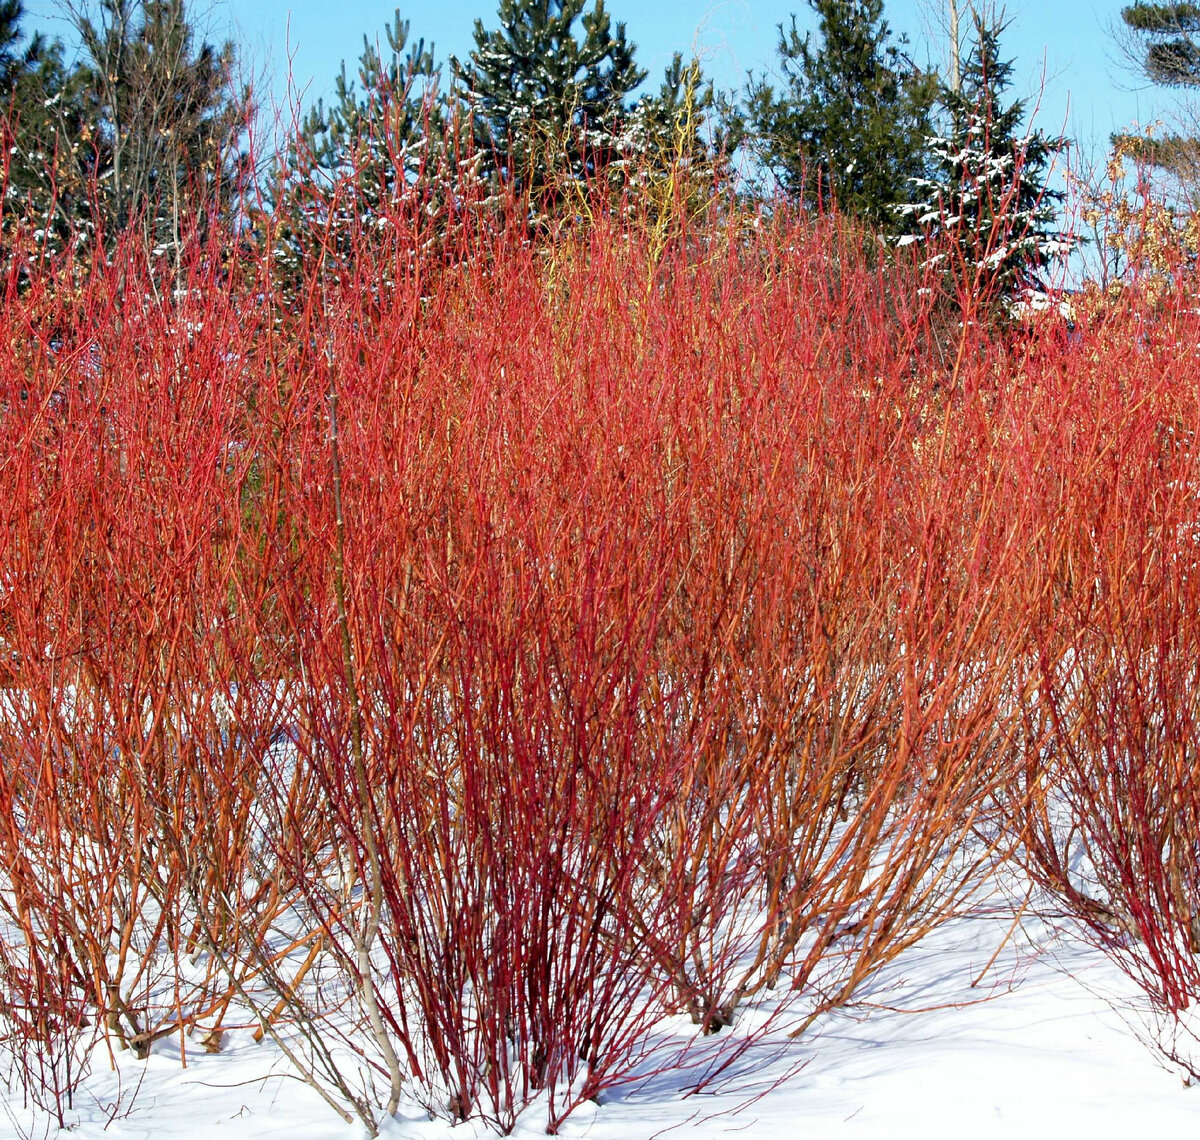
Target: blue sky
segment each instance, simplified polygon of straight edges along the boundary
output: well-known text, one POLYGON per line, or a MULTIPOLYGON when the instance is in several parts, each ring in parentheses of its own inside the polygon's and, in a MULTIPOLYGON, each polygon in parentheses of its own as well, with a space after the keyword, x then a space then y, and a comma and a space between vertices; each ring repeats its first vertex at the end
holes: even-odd
MULTIPOLYGON (((1124 66, 1109 29, 1119 18, 1121 0, 1090 4, 1079 0, 1017 0, 1005 6, 1012 23, 1001 43, 1006 55, 1015 60, 1018 93, 1030 96, 1045 84, 1036 124, 1051 133, 1061 130, 1079 141, 1083 158, 1101 156, 1110 131, 1170 114, 1177 101, 1170 93, 1141 87, 1124 66)), ((194 5, 210 29, 210 38, 234 37, 248 60, 265 73, 268 90, 276 101, 287 99, 289 62, 295 88, 309 101, 330 91, 342 59, 356 63, 365 33, 380 37, 396 6, 379 0, 323 0, 313 3, 279 0, 198 0, 194 5)), ((699 52, 708 72, 722 87, 740 86, 748 69, 769 70, 775 66, 776 26, 796 11, 802 28, 816 25, 805 0, 607 0, 610 13, 627 24, 629 36, 637 43, 639 60, 655 80, 676 49, 699 52)), ((402 16, 410 21, 413 35, 434 41, 439 58, 469 52, 474 18, 495 26, 495 0, 417 0, 401 5, 402 16)), ((894 31, 908 33, 917 60, 938 63, 945 59, 944 37, 938 31, 944 0, 889 0, 884 11, 894 31)), ((33 26, 67 36, 57 0, 27 0, 26 9, 33 26)))

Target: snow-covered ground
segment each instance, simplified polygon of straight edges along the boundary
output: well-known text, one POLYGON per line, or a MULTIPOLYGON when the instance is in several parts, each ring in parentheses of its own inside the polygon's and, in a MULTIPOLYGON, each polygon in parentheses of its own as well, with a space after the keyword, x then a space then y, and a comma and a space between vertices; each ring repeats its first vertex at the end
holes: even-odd
MULTIPOLYGON (((646 1075, 574 1113, 561 1134, 592 1140, 632 1140, 676 1134, 752 1137, 1000 1137, 1053 1135, 1103 1137, 1189 1135, 1200 1123, 1200 1088, 1189 1087, 1141 1040, 1147 1029, 1134 1010, 1135 990, 1102 954, 1080 942, 1057 920, 1026 913, 1014 930, 1012 908, 998 895, 903 954, 861 993, 859 1005, 824 1017, 794 1042, 780 1034, 757 1040, 715 1084, 699 1093, 692 1090, 708 1049, 722 1048, 719 1035, 695 1050, 682 1071, 665 1064, 684 1039, 684 1025, 665 1021, 643 1066, 646 1075)), ((126 1056, 115 1073, 99 1062, 81 1090, 70 1114, 72 1136, 169 1140, 255 1137, 358 1138, 362 1125, 347 1125, 293 1075, 272 1044, 257 1045, 245 1030, 229 1034, 219 1055, 190 1049, 186 1069, 180 1066, 177 1046, 164 1039, 144 1063, 126 1056), (122 1108, 114 1120, 106 1107, 119 1100, 122 1108)), ((482 1125, 450 1126, 408 1106, 382 1129, 387 1138, 485 1136, 482 1125)), ((0 1136, 53 1135, 54 1129, 22 1112, 19 1097, 9 1097, 0 1136)), ((545 1120, 534 1107, 521 1118, 517 1134, 544 1134, 545 1120)))

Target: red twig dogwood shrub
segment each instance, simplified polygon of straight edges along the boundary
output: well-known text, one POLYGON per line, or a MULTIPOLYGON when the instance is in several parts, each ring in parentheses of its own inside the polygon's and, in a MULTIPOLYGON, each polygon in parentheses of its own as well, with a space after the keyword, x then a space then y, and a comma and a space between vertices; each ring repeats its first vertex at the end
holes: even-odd
POLYGON ((747 218, 731 208, 663 232, 602 209, 533 234, 521 203, 454 202, 447 227, 415 187, 363 225, 336 207, 336 240, 318 228, 286 289, 274 275, 272 245, 213 235, 167 274, 132 244, 88 271, 14 268, 0 322, 0 962, 0 1040, 25 1082, 65 1106, 91 1040, 143 1056, 170 1033, 187 1054, 220 1047, 225 1029, 250 1025, 285 1053, 337 1111, 373 1127, 407 1097, 450 1119, 481 1118, 505 1132, 531 1107, 555 1131, 573 1108, 645 1067, 653 1028, 672 1011, 727 1045, 702 1081, 747 1041, 747 1023, 800 1032, 825 1010, 854 1001, 883 965, 969 902, 985 868, 1021 840, 1031 865, 1174 1017, 1194 1001, 1195 799, 1192 777, 1195 384, 1186 314, 1070 337, 948 324, 937 278, 834 218, 747 218))
MULTIPOLYGON (((354 286, 326 291, 312 311, 314 355, 294 358, 296 382, 312 367, 323 374, 286 448, 294 530, 279 540, 301 550, 303 580, 280 607, 304 677, 297 754, 329 801, 338 861, 308 883, 308 902, 328 925, 356 989, 395 1097, 397 1073, 416 1080, 434 1109, 457 1116, 482 1114, 507 1129, 530 1098, 545 1093, 552 1127, 574 1105, 620 1077, 658 1006, 634 936, 644 917, 634 887, 650 828, 679 783, 680 758, 650 745, 663 715, 655 648, 671 581, 665 553, 685 522, 661 483, 649 449, 629 448, 629 468, 612 461, 626 431, 614 404, 628 396, 633 411, 646 397, 573 368, 547 294, 540 257, 504 232, 425 305, 396 286, 392 305, 363 327, 354 286), (478 304, 495 305, 495 321, 479 321, 478 304)), ((364 256, 364 284, 375 270, 364 256)))
POLYGON ((6 309, 6 357, 2 384, 5 484, 0 562, 4 567, 4 715, 0 717, 6 878, 2 899, 8 958, 25 954, 34 978, 58 977, 63 1002, 82 1004, 109 1044, 144 1056, 157 1036, 219 1023, 236 982, 217 963, 223 955, 248 968, 238 944, 269 926, 256 824, 264 755, 277 724, 271 696, 256 690, 256 654, 241 635, 239 608, 256 600, 239 581, 243 501, 257 446, 246 413, 252 388, 246 368, 248 312, 240 314, 215 273, 216 251, 204 251, 166 303, 155 294, 162 284, 131 246, 110 266, 97 265, 80 295, 72 294, 69 277, 41 281, 6 309))
POLYGON ((1200 841, 1196 772, 1199 549, 1196 521, 1197 459, 1195 448, 1198 398, 1194 348, 1200 337, 1188 286, 1149 319, 1141 305, 1085 337, 1069 372, 1054 376, 1055 417, 1041 426, 1054 440, 1040 464, 1041 495, 1058 508, 1057 526, 1041 535, 1036 630, 1036 700, 1029 713, 1046 742, 1025 770, 1025 834, 1033 870, 1054 890, 1079 925, 1130 974, 1146 997, 1160 1045, 1194 1076, 1199 1062, 1184 1013, 1200 998, 1200 882, 1195 874, 1200 841))
POLYGON ((806 962, 788 985, 807 993, 815 964, 856 944, 849 972, 822 1000, 834 1005, 960 898, 971 870, 950 866, 980 818, 1005 726, 994 727, 998 682, 972 703, 993 610, 972 608, 988 586, 969 568, 960 595, 943 599, 940 561, 962 533, 913 535, 933 446, 908 392, 925 368, 922 302, 896 322, 897 292, 855 245, 802 223, 746 237, 735 228, 690 236, 657 260, 606 223, 531 246, 516 222, 472 235, 468 253, 432 268, 421 262, 421 216, 398 211, 384 235, 362 234, 357 255, 313 280, 302 305, 268 335, 272 379, 255 397, 273 429, 263 445, 264 563, 280 568, 270 609, 255 617, 260 644, 278 644, 295 718, 295 769, 324 806, 318 831, 286 853, 292 876, 343 965, 393 1108, 406 1081, 442 1113, 487 1116, 506 1129, 529 1100, 544 1094, 552 1127, 573 1104, 622 1076, 663 1003, 687 1007, 707 1030, 731 1021, 742 998, 806 962), (801 941, 818 927, 825 933, 797 959, 801 941), (858 717, 845 746, 828 741, 858 717), (896 686, 903 661, 918 679, 896 686))
MULTIPOLYGON (((845 1003, 876 970, 962 904, 977 883, 978 859, 995 854, 988 834, 992 791, 1011 760, 1015 710, 1007 667, 1020 645, 1020 627, 1008 625, 1004 598, 1010 557, 991 546, 1004 527, 995 486, 1004 468, 979 469, 977 448, 992 445, 989 389, 943 395, 944 414, 913 380, 938 373, 938 346, 930 340, 919 275, 899 301, 889 280, 836 243, 836 232, 797 232, 771 296, 751 302, 749 320, 724 324, 738 334, 716 335, 705 409, 729 409, 716 494, 692 509, 708 509, 686 577, 689 617, 674 648, 672 677, 692 679, 686 726, 696 762, 647 870, 673 896, 674 936, 657 949, 682 1004, 707 1032, 731 1023, 742 1000, 780 984, 805 998, 804 1026, 823 1009, 845 1003), (830 276, 824 262, 836 254, 841 272, 830 276), (760 343, 749 331, 772 320, 760 343)), ((692 455, 690 468, 703 471, 708 457, 692 455)))

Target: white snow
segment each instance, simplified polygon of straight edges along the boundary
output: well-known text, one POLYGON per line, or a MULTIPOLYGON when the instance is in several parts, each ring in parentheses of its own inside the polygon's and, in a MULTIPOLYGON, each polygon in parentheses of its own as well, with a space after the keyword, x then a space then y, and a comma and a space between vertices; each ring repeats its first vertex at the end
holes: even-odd
MULTIPOLYGON (((693 1046, 682 1069, 670 1064, 692 1035, 685 1018, 663 1020, 637 1079, 573 1114, 560 1134, 594 1140, 634 1140, 669 1135, 812 1138, 1081 1136, 1102 1137, 1189 1135, 1200 1122, 1200 1089, 1189 1088, 1143 1040, 1151 1030, 1137 1013, 1137 992, 1102 953, 1084 944, 1058 919, 1025 912, 1014 927, 1015 904, 998 891, 897 959, 862 992, 854 1006, 826 1016, 793 1042, 780 1032, 764 1034, 703 1090, 694 1088, 714 1059, 728 1057, 731 1040, 719 1034, 693 1046)), ((256 1137, 359 1138, 362 1124, 347 1125, 295 1076, 273 1044, 256 1044, 249 1029, 228 1033, 219 1054, 189 1048, 186 1067, 181 1066, 177 1039, 163 1039, 143 1063, 124 1053, 115 1070, 99 1055, 68 1116, 72 1136, 162 1139, 256 1137), (110 1107, 120 1100, 119 1117, 109 1122, 110 1107)), ((488 1135, 481 1124, 450 1126, 408 1104, 380 1130, 385 1138, 435 1140, 488 1135)), ((8 1095, 0 1137, 55 1135, 55 1130, 22 1109, 19 1094, 8 1095)), ((518 1120, 517 1135, 544 1135, 546 1115, 536 1104, 518 1120)))

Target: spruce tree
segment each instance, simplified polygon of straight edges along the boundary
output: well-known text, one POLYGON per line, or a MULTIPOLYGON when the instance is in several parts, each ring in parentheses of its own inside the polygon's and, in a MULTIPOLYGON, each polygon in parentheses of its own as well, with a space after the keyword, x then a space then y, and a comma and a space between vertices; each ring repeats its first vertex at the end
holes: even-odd
POLYGON ((1053 157, 1067 146, 1067 140, 1024 129, 1025 100, 1004 101, 1012 81, 1013 63, 1000 58, 999 39, 1004 26, 975 15, 975 43, 964 64, 959 90, 944 85, 940 95, 945 132, 927 140, 933 167, 929 176, 913 179, 917 200, 897 208, 898 215, 916 223, 918 236, 901 237, 901 244, 937 235, 954 241, 977 290, 984 298, 1011 297, 1021 288, 1039 285, 1040 271, 1068 249, 1066 240, 1055 226, 1056 210, 1064 195, 1046 185, 1053 157))
POLYGON ((596 0, 586 12, 584 0, 500 0, 498 29, 489 30, 477 19, 474 30, 475 47, 466 62, 454 61, 455 75, 463 87, 484 169, 500 182, 535 193, 543 206, 554 201, 556 181, 588 179, 614 161, 621 148, 621 137, 629 116, 628 99, 647 74, 634 62, 635 45, 627 39, 624 23, 613 24, 602 0, 596 0))
POLYGON ((935 76, 918 68, 905 53, 905 40, 894 40, 883 16, 883 0, 807 0, 818 18, 818 36, 800 35, 794 15, 789 30, 780 25, 778 50, 785 86, 779 91, 765 79, 751 80, 739 129, 782 191, 809 207, 836 202, 839 208, 885 226, 894 220, 893 206, 905 200, 910 179, 924 173, 925 139, 931 132, 931 114, 937 89, 935 76))

